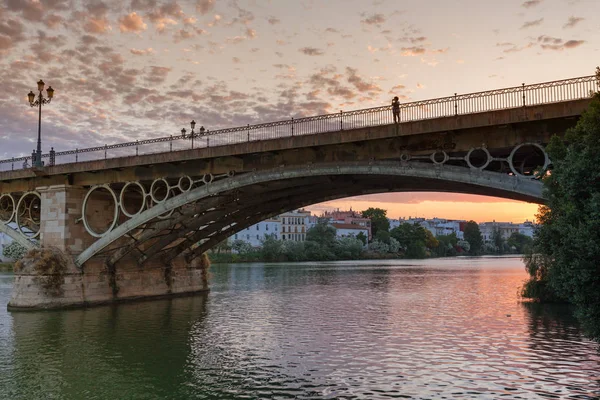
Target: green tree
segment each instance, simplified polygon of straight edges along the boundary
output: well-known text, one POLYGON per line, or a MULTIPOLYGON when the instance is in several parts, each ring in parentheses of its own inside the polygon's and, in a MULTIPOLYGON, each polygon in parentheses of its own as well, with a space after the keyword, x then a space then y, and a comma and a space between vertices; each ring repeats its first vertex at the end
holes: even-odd
POLYGON ((590 106, 583 114, 575 127, 567 131, 564 138, 553 137, 546 148, 554 164, 551 174, 544 177, 544 185, 547 204, 539 209, 538 220, 541 224, 535 235, 533 254, 527 257, 527 268, 532 278, 522 292, 526 296, 549 292, 576 305, 578 315, 589 334, 600 341, 600 261, 600 189, 600 108, 600 98, 597 93, 590 106))
POLYGON ((282 242, 276 239, 275 234, 269 234, 264 237, 261 242, 261 249, 260 253, 261 257, 264 261, 270 262, 275 261, 280 261, 282 256, 282 242))
POLYGON ((418 225, 413 225, 406 223, 404 223, 393 229, 390 233, 392 237, 398 241, 400 246, 404 249, 404 254, 406 258, 424 258, 426 255, 426 246, 428 239, 427 230, 418 225))
POLYGON ((479 227, 476 222, 471 220, 467 222, 465 227, 464 234, 464 239, 469 243, 470 247, 469 253, 473 255, 480 255, 483 247, 483 241, 479 227))
POLYGON ((283 241, 282 247, 282 251, 287 261, 297 262, 298 261, 304 261, 307 259, 305 249, 304 242, 299 242, 287 240, 288 241, 283 241))
POLYGON ((456 235, 454 232, 448 235, 442 235, 435 237, 438 241, 439 245, 435 250, 434 254, 438 256, 438 257, 455 256, 457 253, 455 246, 457 246, 458 240, 456 235))
POLYGON ((432 250, 438 247, 439 246, 439 242, 430 230, 426 229, 425 230, 426 237, 425 244, 426 248, 430 250, 432 250))
POLYGON ((308 260, 323 261, 332 260, 336 259, 335 251, 335 247, 337 243, 335 227, 334 228, 323 221, 319 221, 316 225, 307 231, 305 245, 306 256, 308 260))
POLYGON ((248 243, 242 240, 237 239, 239 240, 235 240, 231 243, 231 247, 233 251, 241 255, 250 253, 252 250, 252 246, 248 243))
POLYGON ((335 228, 331 226, 324 222, 319 222, 313 227, 308 230, 306 234, 306 241, 311 241, 322 245, 328 248, 333 248, 336 243, 336 232, 335 228))
POLYGON ((391 237, 389 232, 388 231, 378 230, 376 234, 374 236, 374 240, 377 240, 384 243, 389 244, 390 240, 391 237))
POLYGON ((372 207, 362 212, 362 216, 366 218, 370 218, 371 222, 371 233, 374 239, 380 230, 388 233, 390 225, 386 215, 387 211, 380 208, 372 208, 372 207))
POLYGON ((496 254, 504 254, 504 250, 506 242, 502 235, 501 231, 496 227, 493 229, 492 236, 492 241, 494 248, 496 254))
POLYGON ((361 231, 356 237, 358 239, 362 242, 363 242, 363 245, 366 245, 368 241, 368 239, 364 232, 361 231))
POLYGON ((517 232, 513 232, 507 241, 507 245, 512 249, 514 248, 514 251, 519 254, 526 254, 531 252, 531 248, 533 244, 533 238, 523 234, 517 232))
POLYGON ((359 259, 363 251, 363 243, 358 239, 352 236, 338 239, 338 243, 335 247, 335 253, 337 257, 346 260, 359 259))

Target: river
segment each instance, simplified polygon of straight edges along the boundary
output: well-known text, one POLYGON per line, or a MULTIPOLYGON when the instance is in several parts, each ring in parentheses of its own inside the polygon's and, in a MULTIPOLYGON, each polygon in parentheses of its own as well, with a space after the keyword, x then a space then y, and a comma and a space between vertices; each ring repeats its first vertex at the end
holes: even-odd
POLYGON ((211 292, 205 295, 65 311, 19 313, 6 311, 13 279, 10 274, 0 275, 0 399, 369 399, 402 398, 427 399, 456 398, 492 399, 565 398, 600 398, 600 356, 598 344, 585 339, 566 306, 544 306, 519 302, 518 289, 526 277, 520 258, 483 258, 365 261, 321 263, 212 265, 211 292))

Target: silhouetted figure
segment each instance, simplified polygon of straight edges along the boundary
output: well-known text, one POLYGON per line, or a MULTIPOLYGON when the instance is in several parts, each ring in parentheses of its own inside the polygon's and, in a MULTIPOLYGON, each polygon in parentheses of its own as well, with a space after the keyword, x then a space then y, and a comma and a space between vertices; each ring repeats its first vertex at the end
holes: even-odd
POLYGON ((392 109, 394 121, 394 123, 399 123, 400 119, 400 105, 399 98, 396 96, 395 96, 392 101, 392 109))

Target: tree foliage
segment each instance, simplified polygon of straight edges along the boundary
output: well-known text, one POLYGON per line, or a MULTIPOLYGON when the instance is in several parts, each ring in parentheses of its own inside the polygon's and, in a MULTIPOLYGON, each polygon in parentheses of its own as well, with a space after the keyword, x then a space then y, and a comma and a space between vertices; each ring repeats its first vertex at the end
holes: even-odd
POLYGON ((467 222, 464 231, 464 240, 469 243, 469 248, 468 252, 473 255, 477 255, 481 254, 483 247, 483 241, 479 227, 476 222, 471 220, 467 222))
POLYGON ((28 250, 17 242, 13 241, 5 247, 4 246, 3 252, 3 256, 4 256, 15 261, 22 259, 27 252, 28 250))
MULTIPOLYGON (((577 306, 577 312, 584 326, 593 337, 600 340, 600 158, 600 99, 597 93, 590 106, 582 116, 575 127, 567 131, 564 138, 553 137, 546 148, 554 164, 551 173, 544 178, 544 185, 547 204, 540 207, 537 217, 541 224, 534 239, 533 252, 537 255, 530 255, 527 259, 527 269, 531 276, 530 282, 524 287, 523 295, 531 297, 542 297, 549 292, 554 296, 570 302, 577 306)), ((600 80, 600 70, 596 70, 597 75, 600 80)))
POLYGON ((438 242, 438 246, 434 250, 434 254, 439 257, 455 256, 457 253, 456 247, 458 242, 458 240, 455 232, 447 235, 440 235, 436 237, 438 242))
POLYGON ((404 254, 406 258, 425 258, 427 254, 426 250, 428 241, 428 233, 429 231, 420 226, 407 223, 404 223, 393 229, 390 233, 391 236, 398 241, 400 247, 404 249, 404 254))
POLYGON ((376 237, 377 233, 381 231, 388 232, 390 225, 386 215, 387 211, 380 208, 374 208, 370 207, 362 212, 362 216, 366 218, 370 218, 371 222, 371 233, 374 239, 376 237))
POLYGON ((513 232, 507 241, 507 245, 518 254, 526 254, 531 252, 531 248, 533 243, 533 239, 526 235, 517 232, 513 232))

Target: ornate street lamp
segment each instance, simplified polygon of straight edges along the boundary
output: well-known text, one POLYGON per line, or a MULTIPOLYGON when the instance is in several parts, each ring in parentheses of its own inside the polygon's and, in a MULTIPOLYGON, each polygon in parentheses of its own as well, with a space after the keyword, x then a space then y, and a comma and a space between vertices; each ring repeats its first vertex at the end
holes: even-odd
POLYGON ((42 93, 46 84, 41 80, 37 84, 37 89, 39 92, 38 98, 36 100, 36 96, 31 90, 28 94, 28 100, 31 107, 39 106, 38 130, 37 151, 33 154, 35 154, 34 160, 32 160, 32 167, 43 167, 42 161, 41 138, 41 114, 42 106, 50 103, 53 97, 54 91, 50 85, 46 91, 47 95, 45 99, 42 93))
MULTIPOLYGON (((193 119, 190 123, 191 129, 191 136, 190 134, 191 140, 191 144, 192 150, 194 147, 194 138, 196 135, 196 133, 194 131, 196 124, 196 123, 193 119)), ((199 132, 200 136, 204 136, 205 130, 205 129, 202 125, 199 130, 199 132)), ((185 129, 182 130, 182 131, 183 132, 185 129)))

